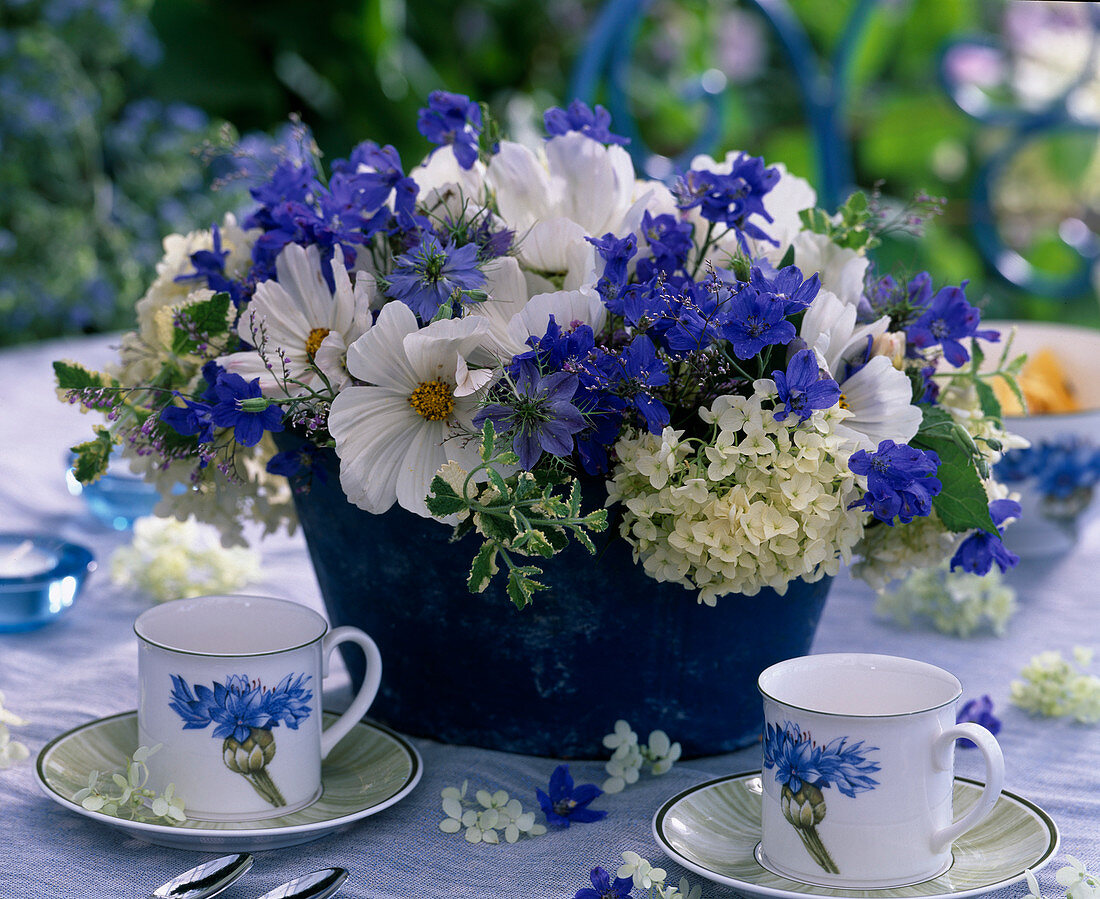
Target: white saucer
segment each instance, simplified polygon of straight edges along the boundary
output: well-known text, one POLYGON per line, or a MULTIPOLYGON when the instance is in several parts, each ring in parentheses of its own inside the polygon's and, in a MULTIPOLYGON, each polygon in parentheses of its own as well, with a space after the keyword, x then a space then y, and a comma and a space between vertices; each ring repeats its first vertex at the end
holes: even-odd
MULTIPOLYGON (((312 805, 285 816, 258 821, 212 822, 190 820, 174 825, 131 821, 85 809, 71 798, 86 785, 91 770, 111 771, 120 767, 138 747, 137 712, 132 711, 86 723, 53 739, 39 753, 35 772, 37 782, 46 796, 68 809, 121 830, 138 839, 168 847, 216 852, 241 852, 273 849, 304 843, 341 830, 400 801, 417 785, 422 773, 422 762, 416 749, 400 736, 377 724, 361 720, 332 751, 322 765, 322 796, 312 805)), ((336 714, 325 713, 327 719, 336 719, 336 714)))
MULTIPOLYGON (((685 790, 664 803, 653 818, 653 834, 659 845, 673 860, 707 879, 732 887, 745 896, 773 899, 803 899, 820 896, 829 899, 902 899, 915 896, 924 899, 960 899, 985 893, 1024 879, 1026 868, 1036 872, 1047 864, 1057 850, 1060 835, 1052 819, 1036 805, 1009 792, 1003 792, 989 817, 953 844, 954 863, 948 871, 934 879, 916 885, 878 890, 859 890, 813 886, 785 878, 761 867, 753 854, 761 834, 761 780, 759 771, 715 779, 685 790)), ((954 788, 955 813, 961 813, 978 798, 983 784, 957 776, 954 788)))

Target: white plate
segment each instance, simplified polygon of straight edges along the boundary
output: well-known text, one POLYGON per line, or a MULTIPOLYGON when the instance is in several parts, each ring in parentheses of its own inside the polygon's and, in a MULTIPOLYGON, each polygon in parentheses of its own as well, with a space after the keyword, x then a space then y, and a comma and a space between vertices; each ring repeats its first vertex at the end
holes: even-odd
MULTIPOLYGON (((673 860, 707 879, 730 886, 745 896, 773 899, 804 899, 817 896, 826 899, 904 899, 917 896, 926 899, 961 899, 982 894, 1024 879, 1026 868, 1036 872, 1047 864, 1057 849, 1060 835, 1051 817, 1033 803, 1006 791, 1002 793, 989 817, 953 844, 954 865, 943 875, 916 885, 881 890, 859 890, 813 886, 785 878, 761 867, 753 854, 761 835, 761 780, 759 771, 720 778, 692 787, 666 801, 653 818, 653 834, 659 845, 673 860)), ((983 784, 957 776, 954 787, 955 813, 963 813, 979 796, 983 784)))
MULTIPOLYGON (((322 797, 309 807, 285 816, 258 821, 214 822, 190 820, 174 825, 126 820, 83 808, 71 798, 86 785, 91 770, 110 771, 118 769, 138 747, 136 710, 86 723, 51 740, 38 755, 35 773, 37 782, 47 797, 68 809, 121 830, 138 839, 168 847, 223 852, 237 852, 267 850, 304 843, 341 830, 400 801, 417 785, 422 773, 422 762, 416 749, 399 735, 377 724, 360 721, 332 751, 322 765, 322 797)), ((336 719, 333 713, 325 713, 327 719, 336 719)))

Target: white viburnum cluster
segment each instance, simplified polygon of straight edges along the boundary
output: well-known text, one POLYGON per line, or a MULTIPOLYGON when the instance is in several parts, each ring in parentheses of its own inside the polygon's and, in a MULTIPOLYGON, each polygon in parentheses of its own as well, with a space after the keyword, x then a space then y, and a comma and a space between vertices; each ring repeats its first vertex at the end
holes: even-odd
POLYGON ((27 721, 4 708, 5 695, 0 691, 0 769, 7 768, 29 757, 29 751, 24 743, 11 739, 9 726, 21 727, 27 725, 27 721))
POLYGON ((658 581, 678 583, 698 593, 699 602, 715 606, 717 598, 730 591, 754 596, 765 585, 783 596, 791 579, 814 581, 837 572, 863 534, 863 518, 847 508, 860 497, 859 479, 849 471, 847 461, 853 447, 836 429, 850 414, 839 406, 813 412, 804 423, 790 415, 782 422, 773 415, 776 393, 772 380, 756 380, 752 397, 723 396, 699 413, 713 428, 713 437, 701 445, 683 440, 683 432, 667 427, 661 435, 630 434, 616 444, 618 462, 609 481, 609 501, 625 505, 620 534, 633 546, 636 560, 658 581))
POLYGON ((985 577, 962 571, 951 572, 946 562, 936 567, 917 569, 894 589, 879 594, 875 611, 906 626, 919 622, 929 624, 940 632, 966 637, 986 627, 998 636, 1004 635, 1009 620, 1017 611, 1016 592, 1004 582, 999 572, 993 569, 985 577))
POLYGON ((461 788, 447 787, 441 791, 442 807, 446 817, 438 824, 443 833, 456 833, 463 832, 466 840, 471 843, 500 844, 502 838, 508 843, 516 843, 522 836, 535 837, 546 833, 545 825, 535 822, 535 812, 525 812, 519 800, 511 797, 505 790, 498 790, 491 793, 485 789, 477 790, 472 801, 467 799, 468 781, 464 781, 461 788))
POLYGON ((112 556, 110 566, 112 581, 119 586, 136 588, 158 601, 230 592, 240 589, 260 577, 260 556, 255 550, 242 547, 227 548, 220 545, 216 529, 191 518, 184 521, 148 516, 134 522, 134 537, 130 544, 120 547, 112 556))
POLYGON ((1074 647, 1073 661, 1065 659, 1061 653, 1053 650, 1040 653, 1032 658, 1021 672, 1021 679, 1011 683, 1011 700, 1017 706, 1033 714, 1049 717, 1070 717, 1080 723, 1093 724, 1100 722, 1100 677, 1082 670, 1092 662, 1093 652, 1090 648, 1074 647))
POLYGON ((681 756, 682 748, 679 742, 673 742, 663 730, 652 730, 646 744, 639 743, 637 734, 623 718, 616 721, 613 732, 603 738, 603 745, 612 751, 612 756, 604 767, 609 776, 602 785, 603 792, 610 794, 622 792, 627 785, 638 781, 642 767, 648 762, 652 774, 658 776, 667 773, 681 756))

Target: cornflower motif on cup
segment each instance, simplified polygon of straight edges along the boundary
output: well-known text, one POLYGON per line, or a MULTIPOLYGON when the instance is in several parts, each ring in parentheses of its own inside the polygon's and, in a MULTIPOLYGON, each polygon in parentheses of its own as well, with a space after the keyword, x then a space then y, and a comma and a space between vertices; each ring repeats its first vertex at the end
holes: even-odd
POLYGON ((607 816, 607 811, 588 808, 590 804, 604 792, 593 784, 575 785, 567 764, 562 764, 557 766, 551 776, 547 791, 540 789, 536 791, 537 798, 549 824, 568 828, 572 823, 589 823, 601 820, 607 816))

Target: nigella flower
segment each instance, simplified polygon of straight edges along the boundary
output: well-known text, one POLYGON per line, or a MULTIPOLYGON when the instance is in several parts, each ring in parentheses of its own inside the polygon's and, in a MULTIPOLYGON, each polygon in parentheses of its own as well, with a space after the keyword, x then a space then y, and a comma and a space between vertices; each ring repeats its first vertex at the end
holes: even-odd
POLYGON ((283 430, 282 413, 280 407, 263 397, 258 377, 249 382, 239 375, 231 372, 223 372, 218 377, 214 390, 218 400, 211 410, 211 420, 217 427, 234 427, 234 440, 242 446, 253 447, 259 442, 265 431, 278 432, 283 430))
POLYGON ((512 382, 512 392, 500 402, 487 406, 474 416, 474 424, 480 428, 486 420, 493 422, 500 434, 513 434, 512 445, 524 469, 532 470, 544 451, 561 458, 572 453, 574 446, 573 435, 587 428, 585 417, 571 401, 579 385, 577 374, 560 370, 543 376, 534 362, 524 362, 512 382))
POLYGON ((603 144, 626 144, 630 142, 628 138, 610 132, 611 115, 602 105, 597 104, 593 109, 579 99, 574 99, 566 110, 556 106, 546 110, 544 114, 544 124, 549 136, 562 135, 574 130, 603 144))
POLYGON ((616 877, 613 881, 609 872, 601 867, 596 867, 591 871, 590 876, 592 887, 585 887, 576 892, 574 899, 629 899, 633 886, 633 877, 616 877))
POLYGON ((1015 566, 1019 561, 1019 557, 1004 546, 1000 536, 1003 524, 1010 518, 1019 518, 1022 509, 1018 502, 1006 499, 1000 499, 989 503, 989 510, 992 521, 998 529, 998 533, 994 534, 984 531, 978 531, 970 535, 961 543, 951 560, 950 567, 952 571, 958 568, 980 575, 986 575, 995 563, 1002 573, 1015 566))
POLYGON ((774 411, 774 419, 781 421, 792 413, 798 416, 800 422, 809 418, 815 409, 829 409, 839 401, 841 394, 839 386, 833 378, 820 372, 815 351, 805 348, 794 355, 785 371, 778 370, 771 372, 777 388, 779 401, 784 404, 784 409, 774 411))
POLYGON ((471 169, 478 158, 478 142, 482 127, 481 111, 478 104, 465 95, 441 91, 433 91, 428 97, 428 106, 420 109, 417 126, 421 134, 431 142, 438 145, 451 145, 456 159, 463 169, 471 169))
POLYGON ((486 285, 486 277, 477 265, 478 247, 472 243, 456 248, 449 244, 445 248, 434 235, 425 234, 418 246, 396 258, 394 270, 390 277, 390 296, 405 303, 425 322, 432 321, 444 303, 451 301, 456 292, 481 288, 486 285))
POLYGON ((761 296, 750 287, 741 290, 732 300, 729 305, 728 321, 721 328, 721 335, 729 340, 738 359, 750 359, 768 345, 788 343, 796 337, 795 325, 786 320, 783 305, 761 296))
POLYGON ((867 477, 868 485, 866 494, 859 500, 850 504, 849 508, 864 507, 879 520, 892 525, 896 516, 905 524, 917 517, 928 515, 931 509, 931 499, 942 491, 942 483, 933 475, 938 471, 939 459, 936 453, 919 449, 887 439, 880 442, 877 452, 858 451, 849 457, 849 468, 853 473, 867 477))
POLYGON ((979 331, 980 312, 966 301, 964 291, 967 282, 958 287, 944 287, 937 292, 926 309, 909 328, 907 334, 908 341, 918 348, 927 348, 938 344, 942 346, 944 356, 951 365, 960 367, 970 360, 969 352, 959 341, 969 338, 976 337, 991 341, 999 340, 999 333, 992 330, 979 331))
POLYGON ((540 789, 535 792, 549 823, 567 827, 572 823, 591 823, 602 819, 607 816, 607 811, 588 809, 589 804, 604 792, 592 784, 575 785, 567 764, 561 764, 556 767, 552 775, 546 792, 540 789))
MULTIPOLYGON (((1003 723, 993 713, 994 704, 990 696, 986 694, 976 699, 970 699, 959 708, 957 715, 957 723, 970 722, 976 723, 984 727, 996 736, 1000 731, 1003 723)), ((976 744, 969 740, 963 739, 959 741, 960 748, 976 748, 976 744)))

